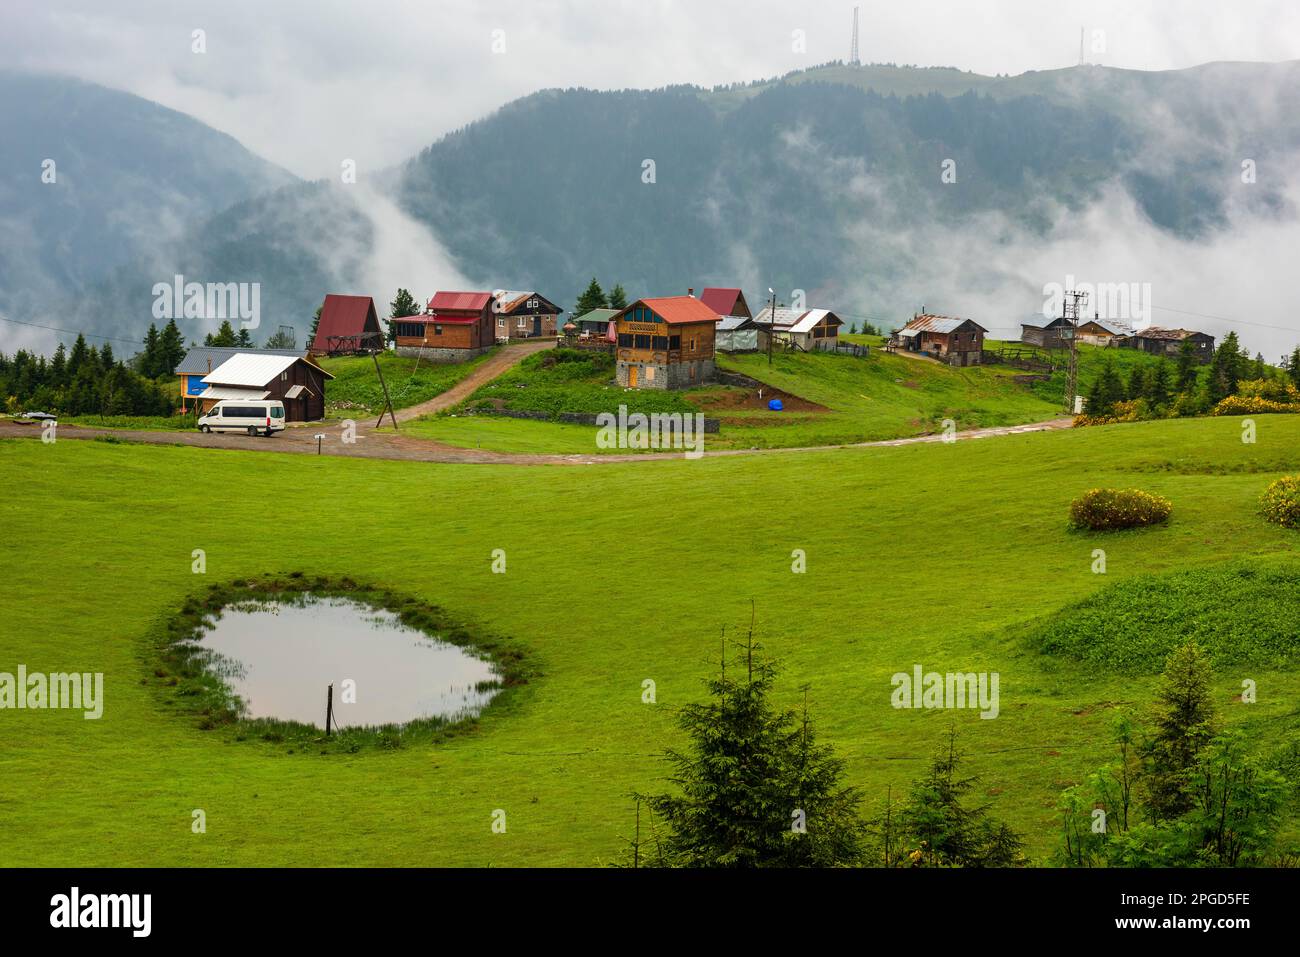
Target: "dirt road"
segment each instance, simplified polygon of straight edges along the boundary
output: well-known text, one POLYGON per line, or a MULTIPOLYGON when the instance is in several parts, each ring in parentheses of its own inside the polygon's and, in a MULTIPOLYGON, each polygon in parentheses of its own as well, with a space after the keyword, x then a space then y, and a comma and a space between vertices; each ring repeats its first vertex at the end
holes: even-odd
MULTIPOLYGON (((82 440, 109 437, 131 442, 301 454, 317 454, 317 433, 326 436, 320 443, 320 454, 350 457, 447 463, 537 465, 589 465, 622 462, 664 461, 681 456, 669 453, 564 455, 556 454, 514 454, 450 446, 429 440, 359 429, 354 443, 345 443, 337 426, 291 428, 270 438, 233 434, 202 434, 195 431, 176 432, 105 429, 68 425, 57 427, 57 440, 82 440)), ((705 451, 705 458, 821 451, 850 448, 888 447, 944 441, 942 435, 936 434, 845 445, 776 449, 737 449, 705 451)), ((1073 420, 1066 418, 1028 424, 971 430, 954 433, 958 441, 1070 428, 1073 420)), ((0 422, 0 438, 19 437, 40 440, 41 426, 0 422)))

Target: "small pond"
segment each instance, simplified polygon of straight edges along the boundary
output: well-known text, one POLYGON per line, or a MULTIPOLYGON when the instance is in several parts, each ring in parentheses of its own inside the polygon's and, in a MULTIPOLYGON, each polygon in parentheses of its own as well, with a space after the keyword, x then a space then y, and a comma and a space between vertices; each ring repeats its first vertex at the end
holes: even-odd
POLYGON ((395 614, 344 598, 306 593, 265 600, 243 601, 226 607, 197 643, 210 667, 245 704, 244 717, 295 721, 324 729, 328 685, 333 684, 334 716, 342 728, 406 723, 421 718, 456 719, 476 715, 499 689, 499 676, 491 664, 458 647, 403 624, 395 614), (346 701, 345 681, 355 682, 355 703, 346 701))

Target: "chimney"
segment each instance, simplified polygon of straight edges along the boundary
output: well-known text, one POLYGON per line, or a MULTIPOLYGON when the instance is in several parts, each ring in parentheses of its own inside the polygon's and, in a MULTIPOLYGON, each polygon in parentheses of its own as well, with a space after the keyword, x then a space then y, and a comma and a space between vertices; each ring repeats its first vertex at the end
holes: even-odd
POLYGON ((693 297, 694 292, 693 287, 689 287, 687 295, 691 297, 693 297))

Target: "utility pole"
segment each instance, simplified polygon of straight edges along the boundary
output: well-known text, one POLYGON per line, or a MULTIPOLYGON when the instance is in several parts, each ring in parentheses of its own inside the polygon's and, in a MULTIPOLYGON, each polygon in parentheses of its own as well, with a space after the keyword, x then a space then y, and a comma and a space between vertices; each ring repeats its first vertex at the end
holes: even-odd
POLYGON ((771 296, 771 305, 769 329, 768 354, 768 363, 770 367, 772 363, 772 355, 773 341, 775 329, 775 319, 776 297, 773 289, 769 286, 769 292, 771 296))
POLYGON ((1070 415, 1074 415, 1077 399, 1078 381, 1077 330, 1081 307, 1086 304, 1088 293, 1070 290, 1064 293, 1062 305, 1062 317, 1070 322, 1068 330, 1063 329, 1062 333, 1068 338, 1069 347, 1065 401, 1065 412, 1070 415))
MULTIPOLYGON (((371 351, 371 353, 379 380, 385 396, 385 407, 391 419, 395 431, 398 430, 398 426, 393 409, 391 401, 378 359, 376 351, 371 351)), ((382 424, 384 411, 382 409, 375 427, 377 428, 382 424)))

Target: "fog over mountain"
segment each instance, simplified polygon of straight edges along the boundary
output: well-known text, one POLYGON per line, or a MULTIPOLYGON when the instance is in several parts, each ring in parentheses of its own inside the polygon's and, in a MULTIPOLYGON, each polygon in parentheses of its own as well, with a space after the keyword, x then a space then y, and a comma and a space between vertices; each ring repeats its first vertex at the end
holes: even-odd
MULTIPOLYGON (((567 307, 593 274, 636 295, 672 293, 714 284, 743 286, 754 303, 772 286, 784 302, 803 289, 809 302, 889 325, 919 307, 976 318, 996 334, 1015 335, 1020 319, 1041 309, 1045 285, 1065 282, 1150 284, 1149 318, 1156 325, 1188 325, 1218 334, 1235 327, 1248 348, 1274 360, 1300 338, 1275 289, 1283 260, 1299 241, 1300 63, 1275 64, 1227 63, 1156 73, 1087 66, 995 78, 949 69, 829 65, 764 83, 636 91, 547 90, 525 97, 437 140, 406 162, 377 173, 272 188, 250 172, 243 197, 203 188, 210 217, 179 217, 155 233, 151 209, 125 203, 111 218, 121 235, 166 241, 124 241, 117 257, 93 259, 106 278, 78 261, 54 277, 71 297, 34 292, 24 268, 0 273, 0 295, 45 306, 53 326, 135 337, 151 322, 152 285, 180 274, 198 282, 261 282, 262 333, 290 323, 302 335, 325 291, 365 293, 386 304, 399 284, 423 298, 439 288, 537 288, 567 307)), ((35 219, 5 201, 0 214, 18 225, 0 238, 0 262, 18 262, 35 219)), ((151 129, 123 113, 111 126, 147 156, 151 129)), ((103 136, 92 129, 64 150, 94 151, 103 136)), ((194 319, 185 334, 198 338, 213 324, 194 319)), ((201 152, 244 154, 233 144, 201 152)))

